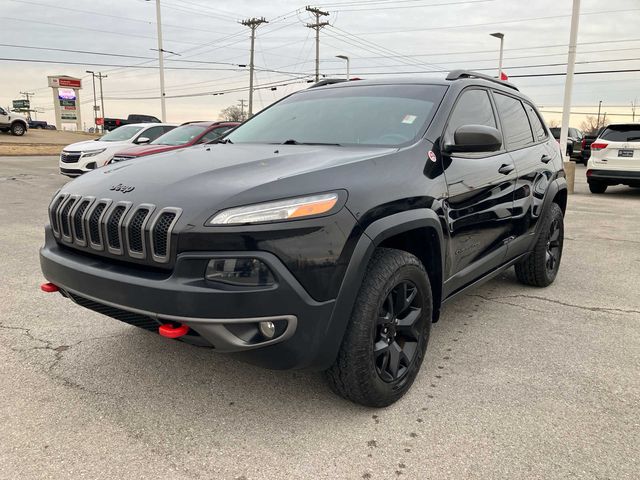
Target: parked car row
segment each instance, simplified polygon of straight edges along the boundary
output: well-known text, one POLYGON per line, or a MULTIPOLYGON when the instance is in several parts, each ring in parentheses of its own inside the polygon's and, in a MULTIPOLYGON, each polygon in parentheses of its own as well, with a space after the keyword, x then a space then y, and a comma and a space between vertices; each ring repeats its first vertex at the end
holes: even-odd
POLYGON ((75 143, 64 148, 60 156, 59 166, 61 174, 71 177, 76 177, 82 174, 113 162, 117 162, 177 149, 214 141, 239 124, 238 122, 190 122, 179 126, 174 124, 158 123, 144 123, 124 125, 109 132, 97 139, 75 143))

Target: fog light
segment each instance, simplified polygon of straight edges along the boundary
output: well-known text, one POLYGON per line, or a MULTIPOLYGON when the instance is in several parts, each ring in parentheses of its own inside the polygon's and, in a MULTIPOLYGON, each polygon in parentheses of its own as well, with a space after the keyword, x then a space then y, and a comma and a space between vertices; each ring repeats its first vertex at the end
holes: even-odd
POLYGON ((275 334, 276 328, 273 322, 269 321, 263 321, 259 323, 259 329, 262 335, 268 339, 269 339, 273 338, 275 334))
POLYGON ((271 271, 267 265, 261 261, 255 258, 227 258, 225 259, 213 259, 209 261, 205 274, 205 278, 210 281, 239 286, 270 286, 276 283, 271 271))

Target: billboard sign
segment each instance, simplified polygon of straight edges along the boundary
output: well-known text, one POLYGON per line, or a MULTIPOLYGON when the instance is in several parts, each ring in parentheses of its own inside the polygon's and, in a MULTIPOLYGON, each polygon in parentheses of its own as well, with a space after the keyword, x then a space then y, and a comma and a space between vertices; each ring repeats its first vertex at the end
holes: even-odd
POLYGON ((14 111, 15 110, 26 110, 30 109, 30 101, 26 99, 20 99, 18 100, 13 100, 12 102, 14 111))

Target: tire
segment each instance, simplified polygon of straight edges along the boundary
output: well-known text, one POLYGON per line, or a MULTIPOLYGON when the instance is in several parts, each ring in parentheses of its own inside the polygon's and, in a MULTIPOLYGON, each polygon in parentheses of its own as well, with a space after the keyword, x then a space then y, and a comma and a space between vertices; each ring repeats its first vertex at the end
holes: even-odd
POLYGON ((540 233, 531 254, 526 258, 515 264, 515 272, 518 280, 525 285, 540 287, 548 287, 555 279, 559 269, 562 254, 564 231, 563 214, 559 205, 554 202, 542 222, 540 233))
POLYGON ((400 250, 379 248, 374 253, 368 265, 366 273, 355 303, 350 322, 345 333, 336 361, 325 373, 328 383, 335 393, 356 403, 371 407, 385 407, 400 399, 410 388, 418 373, 426 351, 432 320, 432 298, 430 282, 423 265, 415 256, 400 250))
POLYGON ((20 122, 15 122, 15 123, 11 125, 11 133, 16 136, 21 136, 25 134, 26 133, 26 129, 24 125, 20 122))
POLYGON ((606 192, 607 186, 606 184, 595 182, 590 182, 588 183, 590 192, 596 194, 602 194, 606 192))

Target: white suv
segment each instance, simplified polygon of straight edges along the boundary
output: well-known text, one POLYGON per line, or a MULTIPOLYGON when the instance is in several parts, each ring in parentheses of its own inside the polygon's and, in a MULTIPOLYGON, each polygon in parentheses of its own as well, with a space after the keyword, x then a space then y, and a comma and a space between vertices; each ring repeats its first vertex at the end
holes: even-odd
POLYGON ((59 166, 61 174, 71 177, 75 177, 99 167, 104 166, 119 151, 132 145, 139 145, 149 143, 177 126, 173 124, 143 123, 125 125, 111 131, 97 139, 75 143, 64 148, 60 156, 59 166))
POLYGON ((28 129, 28 123, 26 118, 22 116, 12 112, 8 112, 0 106, 0 131, 6 132, 10 131, 13 135, 20 136, 24 135, 28 129))
POLYGON ((591 145, 591 155, 587 165, 587 179, 591 193, 604 193, 608 186, 622 184, 635 187, 640 187, 640 123, 631 123, 627 124, 612 124, 606 127, 591 145))

